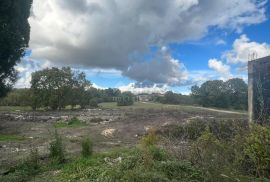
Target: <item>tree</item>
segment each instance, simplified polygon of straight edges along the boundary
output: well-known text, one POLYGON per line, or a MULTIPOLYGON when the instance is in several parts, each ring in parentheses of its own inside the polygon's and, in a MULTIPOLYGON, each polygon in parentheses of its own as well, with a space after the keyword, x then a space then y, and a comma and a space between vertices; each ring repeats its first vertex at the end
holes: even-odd
POLYGON ((134 103, 134 95, 130 92, 123 92, 120 96, 119 98, 118 96, 117 105, 120 106, 126 106, 133 105, 134 103))
POLYGON ((73 72, 70 67, 64 67, 61 69, 52 67, 54 68, 46 69, 32 73, 31 88, 33 95, 33 109, 40 107, 49 107, 54 110, 63 108, 68 105, 74 106, 79 104, 83 109, 88 103, 90 99, 85 97, 87 96, 86 92, 86 88, 90 87, 91 83, 87 80, 85 75, 82 71, 81 73, 77 72, 73 72))
POLYGON ((208 107, 231 108, 238 109, 247 109, 247 85, 243 80, 238 78, 234 78, 224 82, 220 80, 207 81, 200 86, 194 86, 191 88, 192 94, 191 94, 198 103, 203 106, 208 107))
POLYGON ((228 104, 235 109, 247 109, 248 101, 248 87, 246 83, 241 79, 237 78, 233 78, 225 82, 226 92, 229 98, 230 103, 228 104))
POLYGON ((0 3, 0 97, 5 96, 12 86, 16 79, 17 71, 13 68, 18 62, 22 56, 24 56, 25 49, 29 46, 28 45, 30 34, 30 26, 28 22, 28 18, 30 14, 30 10, 32 2, 32 0, 1 0, 0 3))

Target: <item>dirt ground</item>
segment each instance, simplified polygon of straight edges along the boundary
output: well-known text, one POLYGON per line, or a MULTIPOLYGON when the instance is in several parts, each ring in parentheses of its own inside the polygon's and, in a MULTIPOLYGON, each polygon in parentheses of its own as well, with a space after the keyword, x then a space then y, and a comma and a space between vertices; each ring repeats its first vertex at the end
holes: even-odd
POLYGON ((203 120, 216 119, 247 119, 247 115, 242 113, 232 112, 224 112, 217 110, 192 109, 174 108, 144 108, 118 108, 110 109, 106 108, 100 109, 92 109, 71 111, 43 112, 19 112, 21 111, 10 112, 0 111, 0 134, 10 134, 23 137, 23 140, 5 141, 0 141, 0 171, 1 173, 11 166, 14 165, 26 157, 31 148, 37 148, 42 157, 48 155, 48 147, 53 137, 54 129, 54 123, 59 122, 64 122, 75 116, 86 125, 78 127, 57 128, 58 133, 62 136, 67 153, 71 155, 79 153, 81 149, 81 142, 82 138, 89 136, 94 143, 94 151, 105 151, 117 147, 127 147, 134 146, 150 127, 159 128, 168 125, 181 123, 198 118, 203 120))

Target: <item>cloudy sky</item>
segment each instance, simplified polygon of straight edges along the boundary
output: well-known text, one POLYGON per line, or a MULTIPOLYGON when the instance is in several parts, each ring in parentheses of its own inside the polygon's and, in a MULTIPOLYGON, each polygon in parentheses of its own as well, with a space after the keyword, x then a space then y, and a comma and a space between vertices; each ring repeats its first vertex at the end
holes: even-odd
POLYGON ((168 90, 183 93, 189 93, 191 85, 200 84, 206 80, 219 79, 226 80, 233 77, 247 78, 246 66, 251 54, 256 53, 256 57, 270 56, 270 27, 269 14, 270 8, 268 0, 139 0, 34 0, 29 21, 31 28, 31 38, 27 52, 20 64, 16 68, 20 73, 20 77, 15 87, 28 87, 31 79, 31 72, 53 66, 69 66, 74 69, 84 71, 95 87, 100 88, 114 87, 124 91, 129 90, 135 93, 148 92, 164 92, 168 90))

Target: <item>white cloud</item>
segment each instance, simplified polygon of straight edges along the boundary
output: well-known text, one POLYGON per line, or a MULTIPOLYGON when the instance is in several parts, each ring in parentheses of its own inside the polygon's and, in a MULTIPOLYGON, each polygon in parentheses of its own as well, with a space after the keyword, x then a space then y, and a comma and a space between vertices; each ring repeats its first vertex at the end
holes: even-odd
MULTIPOLYGON (((196 40, 201 38, 207 34, 209 27, 226 28, 239 31, 246 25, 255 24, 262 22, 266 19, 265 12, 265 8, 266 0, 240 0, 207 0, 203 1, 193 0, 172 0, 168 1, 160 0, 153 1, 137 0, 118 0, 116 1, 106 0, 34 0, 33 7, 33 14, 29 19, 31 26, 31 32, 30 47, 33 51, 33 58, 49 60, 54 64, 61 65, 71 65, 74 67, 116 69, 125 72, 133 66, 141 65, 142 60, 131 56, 134 54, 142 56, 149 51, 149 46, 161 46, 173 42, 181 42, 187 40, 196 40)), ((148 74, 144 74, 145 80, 151 78, 153 72, 151 70, 148 74)), ((163 62, 162 64, 176 65, 173 60, 163 62)), ((171 82, 176 78, 172 74, 172 78, 166 80, 171 82)), ((162 66, 157 68, 162 70, 162 66)))
POLYGON ((224 53, 223 56, 227 61, 228 63, 235 64, 239 64, 237 63, 243 64, 247 63, 251 58, 252 54, 255 54, 254 58, 259 58, 263 57, 268 56, 270 55, 270 45, 266 43, 260 43, 251 41, 246 35, 241 35, 240 38, 235 40, 233 44, 233 49, 224 53))
POLYGON ((107 87, 103 87, 96 84, 97 83, 92 83, 92 87, 96 88, 97 89, 103 89, 101 90, 106 89, 107 89, 107 87))
POLYGON ((38 61, 30 59, 28 58, 30 57, 25 57, 27 58, 23 58, 20 63, 16 66, 15 67, 19 74, 19 78, 16 82, 14 86, 16 88, 28 88, 32 85, 30 85, 31 79, 31 74, 36 71, 47 68, 52 66, 49 61, 38 61))
POLYGON ((227 78, 231 77, 232 76, 230 72, 230 66, 223 63, 223 62, 216 59, 210 59, 208 62, 209 69, 210 68, 214 70, 223 76, 227 78))
POLYGON ((224 40, 222 39, 218 39, 220 40, 217 40, 216 45, 226 45, 228 43, 224 40))
POLYGON ((138 84, 134 83, 130 83, 130 84, 118 87, 121 91, 122 92, 129 91, 133 93, 133 94, 137 94, 148 93, 148 94, 155 93, 164 93, 169 90, 169 87, 166 85, 162 85, 154 84, 150 86, 138 86, 138 84))

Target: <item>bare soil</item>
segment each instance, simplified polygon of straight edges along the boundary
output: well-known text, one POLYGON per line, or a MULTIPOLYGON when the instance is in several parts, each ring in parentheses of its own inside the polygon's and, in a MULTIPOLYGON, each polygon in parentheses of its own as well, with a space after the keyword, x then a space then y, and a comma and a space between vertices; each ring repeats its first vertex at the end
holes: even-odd
POLYGON ((165 109, 164 108, 158 109, 136 109, 132 108, 126 109, 93 109, 69 111, 45 112, 0 112, 0 134, 10 134, 24 137, 24 140, 12 141, 0 141, 0 172, 2 173, 11 166, 16 164, 25 158, 32 148, 37 148, 40 155, 47 157, 49 144, 53 140, 54 127, 54 123, 68 121, 71 117, 76 117, 87 125, 79 127, 57 128, 58 132, 63 138, 66 150, 68 155, 78 154, 81 149, 81 139, 89 136, 94 143, 94 151, 104 151, 118 147, 128 147, 136 145, 140 139, 146 132, 150 128, 159 128, 171 124, 177 124, 198 118, 202 120, 217 119, 247 119, 246 114, 230 112, 220 112, 217 110, 206 110, 200 109, 184 110, 171 108, 165 109))

